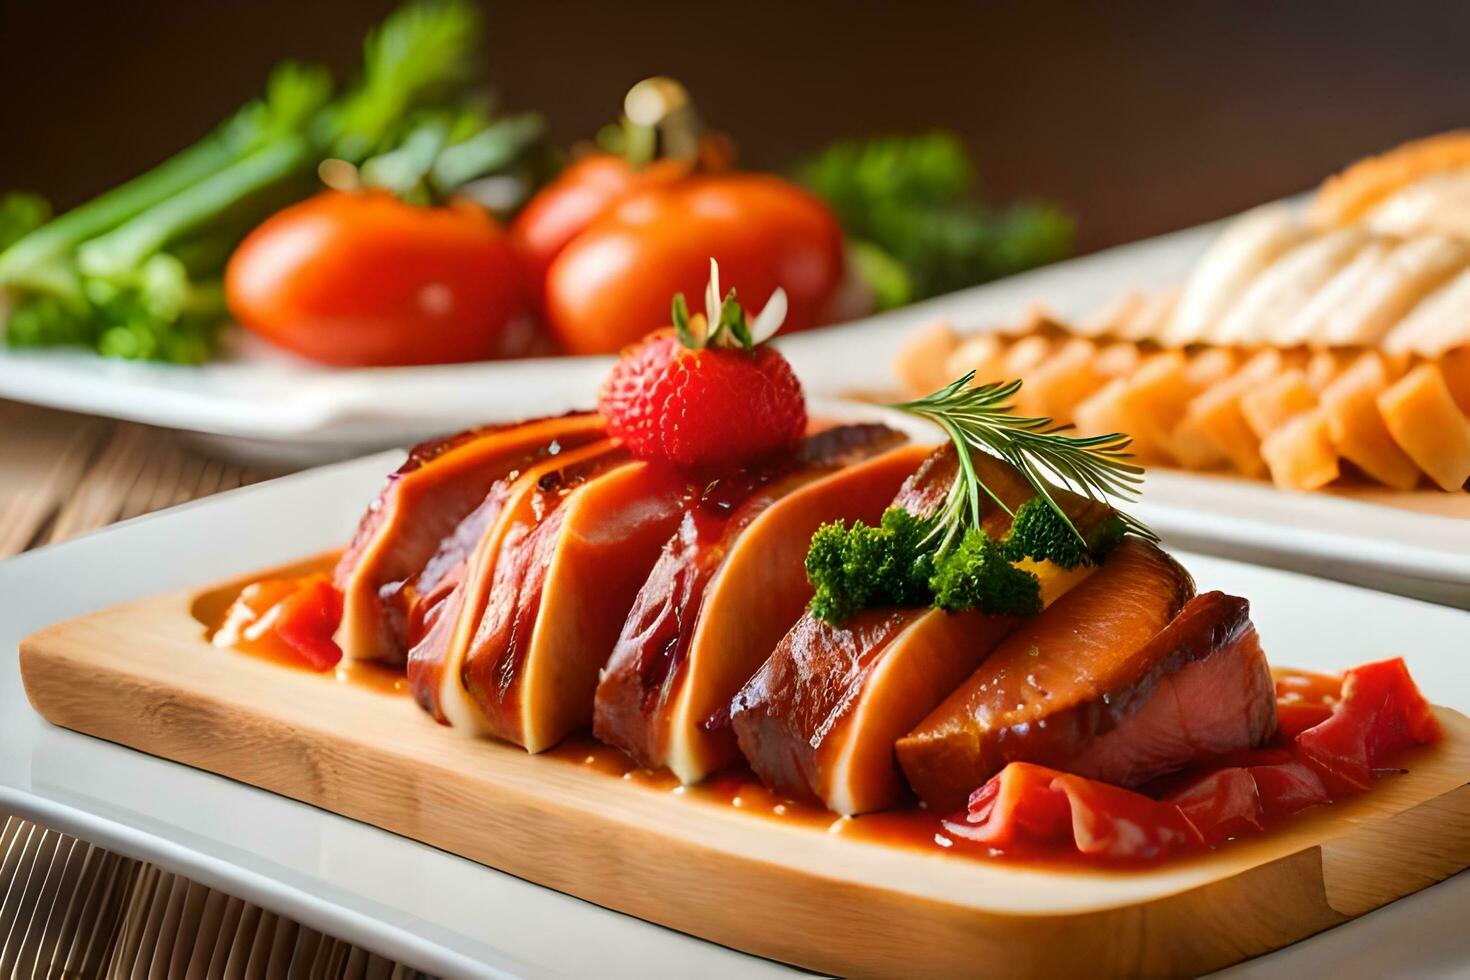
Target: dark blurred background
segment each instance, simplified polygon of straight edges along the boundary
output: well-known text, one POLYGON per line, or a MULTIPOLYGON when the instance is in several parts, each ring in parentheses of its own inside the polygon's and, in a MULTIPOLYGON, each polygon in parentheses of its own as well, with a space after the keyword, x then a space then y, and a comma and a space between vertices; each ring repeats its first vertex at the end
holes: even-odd
MULTIPOLYGON (((749 0, 729 4, 545 2, 487 2, 491 74, 506 107, 544 110, 563 145, 615 118, 627 85, 651 73, 667 73, 686 81, 708 120, 736 137, 745 164, 775 169, 834 138, 945 127, 960 133, 972 148, 992 199, 1045 194, 1078 215, 1081 252, 1186 226, 1308 187, 1344 163, 1407 138, 1461 125, 1470 117, 1470 7, 1466 2, 1106 3, 784 2, 749 0)), ((357 63, 361 36, 394 5, 386 0, 153 0, 147 3, 0 0, 0 188, 34 188, 64 207, 132 175, 197 137, 260 90, 269 68, 283 56, 325 63, 343 75, 357 63)))

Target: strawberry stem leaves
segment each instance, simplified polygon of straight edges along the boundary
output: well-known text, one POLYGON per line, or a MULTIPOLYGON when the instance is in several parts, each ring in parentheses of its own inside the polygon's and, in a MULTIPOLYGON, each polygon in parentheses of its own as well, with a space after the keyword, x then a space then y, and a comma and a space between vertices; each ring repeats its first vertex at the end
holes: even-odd
POLYGON ((692 350, 714 347, 750 352, 778 331, 789 307, 784 289, 777 288, 752 324, 733 287, 720 299, 718 262, 710 258, 711 274, 705 295, 706 311, 718 310, 716 323, 711 328, 706 314, 690 314, 683 292, 676 294, 672 301, 671 315, 676 335, 683 346, 692 350))

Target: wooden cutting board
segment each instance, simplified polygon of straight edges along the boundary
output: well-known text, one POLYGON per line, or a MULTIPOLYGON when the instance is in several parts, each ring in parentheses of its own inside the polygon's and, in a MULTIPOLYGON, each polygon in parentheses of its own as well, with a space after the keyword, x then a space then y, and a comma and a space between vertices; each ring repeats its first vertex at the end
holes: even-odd
POLYGON ((404 693, 302 672, 207 644, 204 623, 229 593, 222 587, 156 596, 59 624, 25 640, 20 664, 29 700, 50 722, 230 777, 361 820, 587 900, 748 952, 843 976, 1198 974, 1266 952, 1345 921, 1470 867, 1470 718, 1437 708, 1446 736, 1441 745, 1413 752, 1407 774, 1385 777, 1370 792, 1200 858, 1129 872, 1026 868, 886 843, 863 833, 862 820, 790 820, 698 792, 682 793, 657 780, 624 778, 561 758, 532 757, 506 744, 465 738, 433 723, 404 693))

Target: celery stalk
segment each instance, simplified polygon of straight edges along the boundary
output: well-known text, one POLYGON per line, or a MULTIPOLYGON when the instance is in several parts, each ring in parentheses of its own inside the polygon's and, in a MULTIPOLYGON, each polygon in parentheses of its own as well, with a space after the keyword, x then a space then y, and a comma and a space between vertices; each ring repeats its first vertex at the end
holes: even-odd
POLYGON ((28 275, 77 245, 166 200, 183 189, 233 163, 237 152, 221 134, 216 134, 188 148, 149 171, 60 216, 21 238, 0 254, 0 284, 24 284, 28 275))
POLYGON ((303 136, 291 136, 270 144, 166 198, 102 235, 82 244, 78 251, 78 264, 85 274, 108 278, 122 276, 179 236, 204 225, 244 198, 304 168, 312 159, 313 147, 303 136))

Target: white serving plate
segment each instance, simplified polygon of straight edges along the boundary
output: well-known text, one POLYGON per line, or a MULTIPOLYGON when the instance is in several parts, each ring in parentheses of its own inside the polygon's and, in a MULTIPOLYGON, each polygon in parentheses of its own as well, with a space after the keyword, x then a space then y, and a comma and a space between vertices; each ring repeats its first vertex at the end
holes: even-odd
MULTIPOLYGON (((27 706, 14 655, 21 637, 54 621, 155 592, 220 580, 341 545, 400 454, 386 453, 215 496, 0 563, 0 808, 147 860, 429 971, 448 975, 761 976, 793 971, 564 896, 423 845, 248 786, 47 725, 27 706)), ((1274 661, 1307 668, 1334 669, 1395 654, 1406 655, 1415 676, 1434 701, 1470 713, 1470 613, 1232 561, 1180 554, 1203 589, 1219 588, 1252 598, 1255 621, 1274 661)), ((1463 909, 1470 898, 1470 875, 1464 874, 1350 924, 1236 969, 1236 975, 1364 974, 1363 968, 1422 974, 1470 962, 1470 934, 1463 928, 1463 909)))
MULTIPOLYGON (((306 465, 415 441, 481 423, 590 407, 610 361, 606 358, 557 358, 413 368, 328 370, 246 343, 233 359, 197 368, 115 362, 78 352, 0 352, 0 396, 185 430, 210 450, 254 462, 306 465)), ((1470 522, 1326 496, 1280 492, 1263 483, 1162 471, 1150 475, 1149 503, 1139 512, 1179 545, 1470 608, 1470 522)), ((1059 264, 835 328, 795 335, 780 342, 812 394, 891 391, 893 355, 915 328, 945 316, 963 328, 1008 322, 1038 300, 1066 315, 1086 313, 1127 287, 1151 288, 1179 282, 1219 229, 1206 225, 1059 264)))
MULTIPOLYGON (((17 351, 0 347, 0 396, 62 409, 138 421, 197 434, 219 452, 252 462, 319 463, 415 442, 480 423, 525 417, 529 406, 554 413, 592 404, 610 357, 551 358, 407 368, 331 369, 310 364, 245 337, 221 361, 194 367, 116 361, 75 350, 17 351)), ((1009 320, 1040 298, 1066 313, 1082 312, 1103 302, 1125 284, 1150 287, 1178 281, 1213 235, 1214 225, 1202 227, 1074 260, 838 327, 798 334, 781 342, 810 392, 820 394, 892 388, 891 357, 914 326, 945 316, 967 324, 1009 320)))

